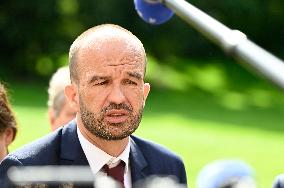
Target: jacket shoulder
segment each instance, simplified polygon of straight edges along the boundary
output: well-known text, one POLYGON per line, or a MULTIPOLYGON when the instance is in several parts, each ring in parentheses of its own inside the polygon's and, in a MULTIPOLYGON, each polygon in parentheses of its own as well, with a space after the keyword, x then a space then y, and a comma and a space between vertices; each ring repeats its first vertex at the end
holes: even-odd
POLYGON ((24 146, 11 153, 5 157, 0 166, 0 184, 4 187, 9 187, 8 182, 9 182, 7 178, 7 173, 10 167, 15 166, 23 166, 46 165, 56 165, 56 164, 58 160, 58 152, 60 149, 60 143, 61 131, 59 130, 57 131, 49 134, 44 137, 24 146))
POLYGON ((150 157, 152 156, 152 158, 164 158, 170 160, 182 161, 182 160, 177 154, 172 151, 161 145, 148 140, 143 139, 136 136, 131 136, 131 137, 135 143, 136 144, 137 144, 139 148, 145 156, 147 159, 147 156, 150 157))
POLYGON ((61 137, 62 133, 62 129, 60 129, 47 135, 20 148, 6 156, 4 160, 9 160, 13 161, 15 160, 19 161, 22 165, 52 165, 52 160, 54 164, 55 163, 57 162, 58 155, 60 148, 61 137))
POLYGON ((160 145, 151 141, 149 141, 139 138, 135 136, 131 136, 132 139, 134 143, 132 144, 137 148, 136 150, 136 154, 132 154, 134 157, 139 158, 140 161, 144 160, 147 164, 147 172, 146 174, 150 175, 167 176, 171 176, 176 178, 177 182, 183 184, 187 184, 185 168, 184 164, 181 158, 176 154, 163 146, 160 145))

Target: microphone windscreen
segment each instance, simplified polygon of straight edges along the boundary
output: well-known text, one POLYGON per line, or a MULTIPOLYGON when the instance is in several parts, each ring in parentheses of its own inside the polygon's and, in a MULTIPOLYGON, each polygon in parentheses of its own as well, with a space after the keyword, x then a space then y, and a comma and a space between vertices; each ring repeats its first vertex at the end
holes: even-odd
POLYGON ((164 23, 170 19, 173 15, 174 14, 173 11, 172 11, 157 0, 134 0, 135 8, 139 16, 146 22, 154 25, 158 25, 164 23))
POLYGON ((243 161, 237 160, 220 160, 209 164, 204 167, 199 174, 197 178, 197 187, 200 188, 214 188, 233 187, 233 185, 247 185, 241 187, 248 187, 252 188, 255 187, 255 184, 253 176, 253 172, 251 168, 245 163, 243 161))
POLYGON ((282 175, 277 176, 273 184, 273 188, 284 188, 284 174, 280 174, 282 175))

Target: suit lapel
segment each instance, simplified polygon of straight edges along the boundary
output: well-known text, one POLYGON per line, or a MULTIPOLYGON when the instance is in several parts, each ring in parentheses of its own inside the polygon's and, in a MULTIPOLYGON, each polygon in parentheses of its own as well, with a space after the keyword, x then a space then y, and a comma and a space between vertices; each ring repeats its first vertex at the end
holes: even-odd
POLYGON ((145 178, 147 174, 145 172, 145 167, 147 166, 147 162, 144 157, 141 151, 138 146, 132 138, 130 137, 131 146, 130 147, 130 160, 131 174, 132 184, 133 184, 139 180, 140 180, 145 178))
MULTIPOLYGON (((62 129, 61 147, 60 158, 60 165, 89 165, 89 164, 79 141, 77 133, 77 126, 75 120, 71 122, 62 129)), ((139 180, 143 179, 147 176, 146 169, 146 168, 148 164, 143 155, 139 147, 131 137, 130 138, 131 145, 130 148, 130 156, 131 176, 132 182, 133 184, 139 180)))
POLYGON ((62 131, 60 159, 60 164, 63 165, 89 165, 87 160, 80 143, 78 138, 76 121, 74 120, 64 127, 62 131))

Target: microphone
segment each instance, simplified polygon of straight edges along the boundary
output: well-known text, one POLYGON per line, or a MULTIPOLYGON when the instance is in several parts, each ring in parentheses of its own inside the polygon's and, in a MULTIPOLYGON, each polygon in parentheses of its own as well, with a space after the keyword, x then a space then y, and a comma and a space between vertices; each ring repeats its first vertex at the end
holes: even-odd
POLYGON ((275 180, 273 184, 273 188, 284 188, 284 174, 282 174, 278 176, 275 178, 275 180))
POLYGON ((219 46, 226 54, 230 55, 243 65, 244 67, 254 71, 256 73, 273 83, 281 89, 284 90, 284 63, 283 61, 267 51, 263 49, 248 39, 245 34, 237 30, 232 30, 208 15, 186 1, 184 0, 134 0, 135 8, 141 18, 147 22, 156 25, 161 24, 167 21, 172 17, 174 13, 202 34, 209 40, 219 46))
POLYGON ((165 6, 158 0, 134 0, 135 8, 139 16, 146 22, 154 25, 158 25, 166 22, 172 17, 174 13, 170 9, 165 6))
POLYGON ((207 165, 202 169, 197 178, 197 187, 200 188, 256 188, 256 185, 253 176, 253 172, 251 168, 245 163, 243 161, 237 160, 218 160, 207 165))

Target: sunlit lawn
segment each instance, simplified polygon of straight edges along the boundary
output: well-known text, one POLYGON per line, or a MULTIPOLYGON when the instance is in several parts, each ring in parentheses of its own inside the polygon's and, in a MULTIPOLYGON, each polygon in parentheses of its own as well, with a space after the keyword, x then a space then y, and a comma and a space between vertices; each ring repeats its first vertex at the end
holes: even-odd
MULTIPOLYGON (((135 134, 152 140, 164 145, 179 154, 183 159, 186 165, 189 187, 195 187, 195 180, 198 173, 204 165, 218 159, 241 159, 248 163, 255 171, 256 178, 261 188, 271 187, 273 179, 276 175, 284 171, 284 165, 283 161, 284 151, 284 103, 282 94, 274 91, 270 92, 267 88, 255 87, 245 91, 224 89, 220 88, 213 92, 209 86, 204 86, 204 89, 202 84, 197 87, 195 84, 194 89, 183 91, 179 88, 174 88, 177 90, 161 89, 154 88, 148 99, 145 110, 144 116, 140 127, 135 134)), ((19 133, 17 138, 10 148, 12 150, 49 132, 49 129, 45 104, 46 100, 45 88, 41 86, 15 85, 12 89, 13 102, 20 125, 19 133)), ((212 73, 215 69, 209 69, 212 73)), ((218 81, 219 78, 213 78, 218 81)), ((170 77, 174 75, 166 75, 170 77)), ((212 82, 214 86, 214 80, 212 82)))

